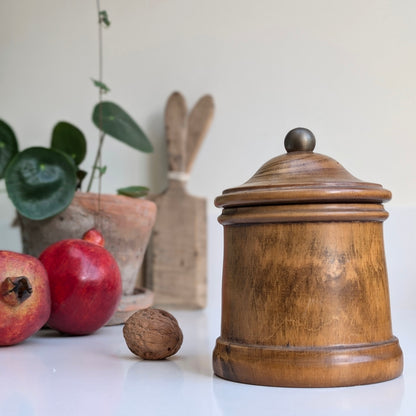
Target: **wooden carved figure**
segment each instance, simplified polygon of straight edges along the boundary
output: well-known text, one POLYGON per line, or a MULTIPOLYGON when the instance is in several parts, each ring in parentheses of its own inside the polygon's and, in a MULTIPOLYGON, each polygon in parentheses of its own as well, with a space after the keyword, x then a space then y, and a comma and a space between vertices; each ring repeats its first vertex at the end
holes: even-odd
POLYGON ((206 199, 189 195, 185 189, 194 160, 211 123, 214 112, 213 98, 209 95, 201 97, 189 114, 184 97, 178 92, 174 92, 167 101, 165 112, 165 123, 169 165, 167 189, 161 194, 151 197, 157 205, 158 213, 150 243, 145 257, 144 274, 145 284, 154 291, 156 305, 186 308, 203 308, 206 303, 206 199))

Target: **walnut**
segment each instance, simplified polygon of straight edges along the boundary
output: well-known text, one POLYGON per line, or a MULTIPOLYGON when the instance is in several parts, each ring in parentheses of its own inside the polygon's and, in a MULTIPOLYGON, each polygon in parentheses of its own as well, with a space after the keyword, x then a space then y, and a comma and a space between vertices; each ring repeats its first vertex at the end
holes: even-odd
POLYGON ((177 321, 174 316, 164 310, 153 308, 148 308, 136 312, 128 318, 123 329, 123 334, 128 348, 135 354, 144 359, 151 360, 157 360, 166 358, 175 354, 182 345, 183 335, 177 321))

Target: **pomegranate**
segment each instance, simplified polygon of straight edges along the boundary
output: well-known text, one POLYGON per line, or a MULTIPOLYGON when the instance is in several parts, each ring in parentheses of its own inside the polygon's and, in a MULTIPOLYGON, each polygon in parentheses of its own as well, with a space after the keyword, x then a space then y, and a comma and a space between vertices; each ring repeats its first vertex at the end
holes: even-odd
POLYGON ((48 322, 49 326, 63 333, 75 335, 83 335, 92 333, 104 325, 111 317, 115 311, 121 298, 122 290, 120 271, 115 259, 104 247, 104 239, 101 233, 94 228, 85 233, 82 239, 70 239, 58 241, 44 250, 39 258, 48 272, 52 303, 50 316, 48 322))
POLYGON ((31 336, 41 328, 49 318, 51 307, 50 293, 47 273, 41 262, 36 258, 31 256, 10 251, 0 251, 0 345, 3 346, 16 344, 31 336))

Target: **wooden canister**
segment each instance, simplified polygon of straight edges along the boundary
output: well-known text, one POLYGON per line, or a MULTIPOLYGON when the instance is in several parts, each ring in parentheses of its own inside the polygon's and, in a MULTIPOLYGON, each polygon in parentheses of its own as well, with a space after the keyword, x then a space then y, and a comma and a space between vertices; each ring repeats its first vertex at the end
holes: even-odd
POLYGON ((388 284, 383 237, 383 221, 389 216, 382 204, 391 198, 391 193, 380 185, 361 181, 354 177, 333 159, 313 152, 316 140, 310 130, 298 128, 288 133, 285 140, 286 154, 276 157, 263 165, 249 181, 239 187, 226 190, 214 202, 224 210, 218 220, 224 227, 224 250, 221 334, 217 340, 213 355, 214 373, 219 376, 233 381, 270 386, 314 387, 347 386, 380 382, 398 377, 403 371, 403 359, 398 340, 392 333, 388 284))

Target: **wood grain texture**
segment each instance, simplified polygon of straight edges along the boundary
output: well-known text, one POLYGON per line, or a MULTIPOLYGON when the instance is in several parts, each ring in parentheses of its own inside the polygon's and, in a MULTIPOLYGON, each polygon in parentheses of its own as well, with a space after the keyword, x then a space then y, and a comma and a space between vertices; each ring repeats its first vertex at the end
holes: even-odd
POLYGON ((403 366, 403 357, 397 338, 393 337, 391 340, 378 344, 334 347, 330 348, 305 348, 249 346, 227 342, 219 337, 214 354, 214 370, 217 375, 228 380, 252 384, 289 387, 341 387, 374 383, 392 379, 400 376, 403 366))
POLYGON ((392 335, 388 286, 381 221, 347 221, 343 222, 311 222, 228 225, 224 227, 224 256, 221 335, 214 351, 214 370, 217 375, 229 379, 248 383, 281 386, 340 386, 370 383, 394 378, 401 374, 403 365, 402 355, 397 339, 392 335))
POLYGON ((381 203, 391 199, 391 192, 385 189, 381 185, 362 181, 354 177, 341 165, 333 159, 324 155, 307 152, 295 152, 278 156, 265 163, 248 181, 238 187, 225 190, 222 195, 216 198, 215 203, 218 207, 295 203, 352 202, 381 203))
POLYGON ((236 224, 271 223, 277 222, 281 223, 285 222, 318 222, 331 221, 335 222, 344 221, 383 221, 388 217, 388 213, 384 209, 383 204, 345 203, 317 204, 301 204, 265 206, 241 206, 224 209, 218 219, 219 222, 224 225, 236 224))
POLYGON ((158 209, 158 216, 153 231, 152 237, 145 257, 144 272, 146 285, 152 288, 155 295, 155 306, 190 308, 204 308, 206 303, 206 199, 193 197, 186 193, 183 182, 171 180, 168 189, 163 193, 153 197, 158 209))
POLYGON ((183 95, 178 92, 174 92, 169 98, 166 105, 165 114, 165 123, 166 139, 168 151, 168 155, 169 171, 185 171, 186 157, 187 121, 187 107, 183 95))
POLYGON ((226 190, 214 202, 224 210, 218 220, 224 227, 224 250, 221 335, 217 341, 213 356, 214 372, 221 377, 240 382, 274 386, 309 387, 344 386, 380 382, 399 376, 403 368, 403 357, 398 341, 392 334, 387 272, 384 251, 382 222, 389 216, 381 203, 391 198, 391 193, 378 184, 361 181, 352 175, 333 158, 313 153, 315 139, 311 131, 300 128, 291 130, 285 138, 287 153, 268 160, 244 185, 226 190))
POLYGON ((168 99, 165 112, 166 135, 169 165, 167 189, 159 195, 149 196, 158 206, 158 215, 146 255, 143 271, 145 285, 154 291, 156 305, 161 307, 202 308, 206 306, 206 199, 192 196, 187 193, 186 186, 190 171, 198 151, 212 121, 214 110, 213 98, 209 94, 201 97, 188 115, 184 98, 179 92, 175 92, 168 99))
POLYGON ((186 164, 186 172, 190 172, 199 150, 211 124, 214 114, 214 102, 212 96, 206 95, 199 99, 189 114, 187 137, 187 146, 186 153, 187 157, 186 164))

